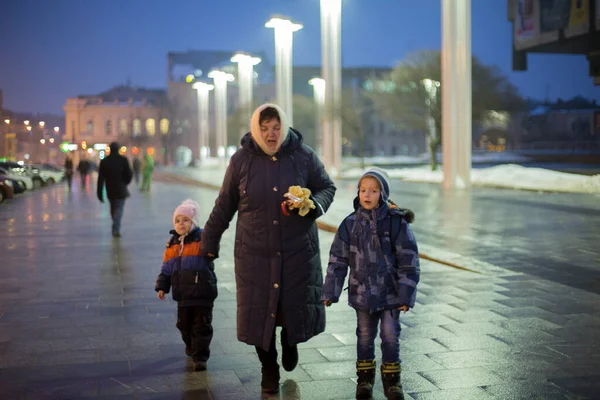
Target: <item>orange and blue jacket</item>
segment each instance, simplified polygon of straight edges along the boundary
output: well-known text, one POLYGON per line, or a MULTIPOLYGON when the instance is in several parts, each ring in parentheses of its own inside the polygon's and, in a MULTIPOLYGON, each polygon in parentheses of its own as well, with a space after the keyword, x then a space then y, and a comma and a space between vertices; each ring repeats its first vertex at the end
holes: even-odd
POLYGON ((157 292, 161 290, 168 294, 172 286, 172 298, 178 302, 178 307, 188 307, 197 306, 212 307, 218 294, 216 276, 214 272, 214 263, 207 258, 200 255, 202 229, 195 227, 188 235, 184 236, 182 241, 180 236, 174 230, 170 232, 172 236, 166 245, 162 267, 157 279, 155 288, 157 292))

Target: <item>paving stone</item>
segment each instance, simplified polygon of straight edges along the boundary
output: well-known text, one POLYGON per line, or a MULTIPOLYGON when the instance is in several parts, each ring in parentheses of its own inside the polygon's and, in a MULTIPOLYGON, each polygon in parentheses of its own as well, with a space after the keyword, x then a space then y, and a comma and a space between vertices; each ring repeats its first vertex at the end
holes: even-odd
MULTIPOLYGON (((135 191, 127 202, 122 239, 112 240, 106 205, 99 204, 92 195, 74 191, 68 201, 64 186, 49 187, 20 196, 0 208, 0 226, 9 228, 0 235, 0 252, 10 265, 19 265, 19 276, 9 269, 0 278, 4 290, 0 295, 0 398, 189 399, 260 399, 260 364, 253 347, 237 341, 235 275, 233 261, 233 228, 224 233, 221 257, 216 261, 220 295, 214 305, 214 338, 207 372, 193 372, 176 326, 176 302, 157 300, 154 288, 174 208, 187 196, 201 201, 201 220, 205 221, 214 203, 215 192, 187 186, 155 183, 152 194, 141 196, 135 191), (55 250, 69 247, 72 234, 82 239, 80 245, 68 254, 55 250), (46 288, 47 276, 61 276, 60 282, 46 288), (43 214, 63 216, 44 221, 43 214), (11 224, 21 224, 25 229, 11 229, 11 224), (40 201, 46 194, 57 201, 40 201)), ((416 308, 401 317, 402 378, 406 399, 452 399, 521 398, 567 399, 588 396, 595 384, 600 363, 600 296, 573 278, 592 279, 594 275, 578 266, 568 273, 556 273, 570 262, 553 250, 543 257, 531 247, 543 242, 543 229, 535 230, 536 242, 528 240, 530 226, 515 217, 510 235, 503 230, 494 231, 487 222, 491 215, 483 213, 471 233, 457 232, 456 225, 440 224, 439 210, 429 210, 414 227, 420 241, 435 243, 468 256, 487 257, 516 272, 500 269, 490 275, 473 274, 423 260, 416 308), (513 248, 510 257, 499 256, 490 248, 513 248), (432 230, 431 241, 424 231, 432 230), (476 239, 482 246, 468 244, 476 239), (447 240, 454 235, 458 242, 447 240)), ((326 332, 299 346, 300 362, 292 373, 282 372, 281 399, 353 399, 356 382, 356 316, 343 293, 340 302, 327 309, 326 332)), ((570 259, 575 264, 595 256, 580 252, 574 241, 564 247, 578 256, 570 259)), ((323 265, 334 235, 320 232, 323 265)), ((384 399, 380 377, 377 373, 374 400, 384 399)), ((376 338, 376 356, 379 366, 381 358, 380 339, 376 338)))

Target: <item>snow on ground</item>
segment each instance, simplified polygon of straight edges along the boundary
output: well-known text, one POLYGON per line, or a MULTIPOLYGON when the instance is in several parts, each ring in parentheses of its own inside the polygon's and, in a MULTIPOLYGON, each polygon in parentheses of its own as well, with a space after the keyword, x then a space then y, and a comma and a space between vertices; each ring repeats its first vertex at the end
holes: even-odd
MULTIPOLYGON (((530 168, 512 164, 507 164, 486 168, 472 169, 471 174, 472 183, 476 185, 501 187, 519 189, 580 193, 595 193, 600 194, 600 175, 586 176, 560 172, 539 168, 530 168)), ((402 179, 406 181, 439 183, 443 181, 443 170, 432 171, 428 165, 423 167, 386 169, 390 177, 402 179)), ((364 172, 363 168, 353 168, 342 172, 342 178, 359 178, 364 172)))

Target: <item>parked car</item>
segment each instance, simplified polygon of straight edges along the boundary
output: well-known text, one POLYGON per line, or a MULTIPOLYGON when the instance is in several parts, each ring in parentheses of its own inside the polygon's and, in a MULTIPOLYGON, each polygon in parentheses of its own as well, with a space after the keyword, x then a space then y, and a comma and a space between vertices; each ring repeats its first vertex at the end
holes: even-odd
POLYGON ((0 165, 0 176, 4 176, 9 179, 17 181, 23 184, 28 191, 34 188, 34 184, 33 180, 25 171, 12 168, 6 169, 0 165))
POLYGON ((36 168, 39 172, 39 173, 42 178, 46 183, 51 184, 61 181, 64 177, 64 172, 50 167, 46 165, 40 164, 32 164, 31 166, 34 170, 34 172, 36 168))
POLYGON ((9 179, 9 180, 12 184, 13 190, 15 195, 20 194, 26 191, 27 189, 24 182, 16 180, 9 179))
POLYGON ((9 179, 4 176, 0 176, 0 203, 1 203, 6 199, 8 199, 13 198, 14 194, 14 189, 13 191, 12 183, 9 179))

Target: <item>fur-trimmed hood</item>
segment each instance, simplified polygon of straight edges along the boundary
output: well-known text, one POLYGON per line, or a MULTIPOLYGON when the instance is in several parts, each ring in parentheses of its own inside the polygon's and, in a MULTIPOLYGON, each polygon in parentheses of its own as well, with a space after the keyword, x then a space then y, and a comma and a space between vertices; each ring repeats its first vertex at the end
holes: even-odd
POLYGON ((290 127, 286 116, 283 110, 278 105, 270 103, 265 103, 257 108, 252 115, 250 122, 250 130, 252 137, 255 142, 267 155, 272 156, 279 150, 282 144, 288 136, 290 127), (271 107, 277 110, 280 118, 281 126, 281 134, 275 151, 270 150, 262 137, 259 122, 261 112, 267 107, 271 107))

